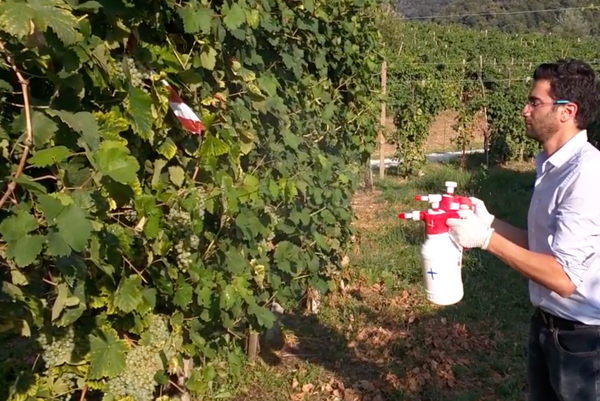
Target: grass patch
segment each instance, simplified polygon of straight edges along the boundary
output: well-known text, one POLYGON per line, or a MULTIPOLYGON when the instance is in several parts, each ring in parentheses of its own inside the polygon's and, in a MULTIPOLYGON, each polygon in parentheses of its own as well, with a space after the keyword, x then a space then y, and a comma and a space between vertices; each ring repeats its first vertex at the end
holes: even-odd
POLYGON ((440 193, 446 180, 458 181, 457 193, 477 196, 484 200, 492 213, 520 227, 524 226, 534 176, 529 166, 495 168, 487 171, 474 162, 467 171, 461 171, 454 163, 428 165, 423 176, 407 182, 392 176, 378 183, 372 193, 357 193, 354 198, 354 209, 357 215, 358 242, 346 273, 349 278, 343 287, 323 298, 318 314, 307 316, 292 311, 283 318, 283 344, 275 349, 263 347, 262 358, 249 370, 237 400, 347 400, 354 401, 413 400, 469 401, 474 400, 523 400, 525 388, 525 364, 527 323, 531 312, 525 279, 495 258, 480 250, 467 250, 463 264, 464 299, 456 305, 438 308, 425 300, 418 254, 423 238, 423 223, 397 220, 399 212, 426 208, 427 203, 414 201, 414 194, 440 193))

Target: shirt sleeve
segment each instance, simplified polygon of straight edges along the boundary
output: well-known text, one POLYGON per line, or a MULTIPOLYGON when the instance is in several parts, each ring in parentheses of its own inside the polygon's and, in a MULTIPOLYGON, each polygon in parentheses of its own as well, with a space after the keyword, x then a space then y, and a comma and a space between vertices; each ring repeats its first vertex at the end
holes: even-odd
POLYGON ((573 283, 578 286, 582 283, 584 275, 600 251, 600 182, 597 178, 600 174, 600 163, 590 163, 574 174, 563 194, 557 208, 556 223, 556 228, 554 236, 550 241, 553 254, 573 283))

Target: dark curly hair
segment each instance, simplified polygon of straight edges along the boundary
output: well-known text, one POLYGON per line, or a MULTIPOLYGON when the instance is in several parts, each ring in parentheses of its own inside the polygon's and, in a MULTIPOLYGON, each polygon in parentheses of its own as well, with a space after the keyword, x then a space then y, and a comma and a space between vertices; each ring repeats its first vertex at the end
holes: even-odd
POLYGON ((576 104, 578 108, 575 121, 579 129, 585 129, 595 120, 599 103, 599 97, 597 88, 595 71, 586 63, 580 60, 571 59, 567 60, 560 60, 554 63, 545 63, 538 66, 535 71, 533 77, 534 81, 545 80, 549 81, 550 85, 550 95, 555 100, 567 100, 576 104))

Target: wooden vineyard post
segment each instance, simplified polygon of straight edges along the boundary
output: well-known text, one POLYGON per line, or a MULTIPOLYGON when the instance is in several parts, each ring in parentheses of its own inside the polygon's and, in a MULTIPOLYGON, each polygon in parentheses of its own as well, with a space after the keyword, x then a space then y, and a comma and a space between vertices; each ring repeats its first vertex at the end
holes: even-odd
POLYGON ((479 76, 482 93, 482 95, 484 102, 484 107, 483 109, 485 122, 484 135, 484 150, 486 162, 486 167, 490 168, 489 167, 489 132, 487 115, 486 98, 486 92, 484 83, 483 78, 483 60, 481 54, 479 61, 480 72, 479 76))
MULTIPOLYGON (((386 142, 386 139, 384 134, 386 125, 386 102, 384 100, 381 107, 381 113, 379 135, 379 178, 382 179, 384 178, 385 168, 384 160, 385 160, 384 150, 384 146, 386 142)), ((381 87, 382 95, 386 96, 387 76, 387 66, 386 61, 383 61, 381 68, 381 87)))
POLYGON ((363 180, 364 178, 364 188, 369 191, 372 191, 373 187, 373 174, 370 158, 365 166, 363 180))
POLYGON ((247 350, 246 350, 249 362, 253 362, 255 360, 258 355, 259 351, 259 336, 257 332, 253 331, 251 331, 248 336, 247 339, 247 350))
POLYGON ((514 57, 512 57, 511 60, 511 64, 508 70, 508 86, 510 89, 512 78, 512 67, 514 64, 514 57))

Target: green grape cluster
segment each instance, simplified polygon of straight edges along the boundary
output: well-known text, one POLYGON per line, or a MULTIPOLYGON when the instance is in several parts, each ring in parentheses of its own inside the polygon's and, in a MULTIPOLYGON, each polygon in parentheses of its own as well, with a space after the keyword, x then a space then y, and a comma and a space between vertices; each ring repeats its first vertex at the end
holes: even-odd
POLYGON ((176 207, 172 207, 166 217, 170 226, 179 236, 186 237, 190 235, 192 230, 192 221, 190 213, 187 212, 176 207))
POLYGON ((56 336, 52 336, 49 340, 44 332, 39 336, 38 341, 43 350, 42 355, 47 367, 59 366, 71 360, 76 345, 75 342, 75 337, 73 327, 71 326, 65 331, 56 336))
POLYGON ((137 220, 137 212, 136 210, 132 208, 133 209, 125 209, 123 213, 128 222, 136 222, 137 220))
POLYGON ((186 271, 188 269, 192 262, 191 256, 191 252, 189 252, 189 247, 185 240, 181 240, 177 242, 174 248, 175 249, 177 262, 178 265, 182 271, 186 271))
POLYGON ((200 243, 198 236, 192 233, 192 219, 190 213, 189 213, 178 208, 174 207, 170 209, 168 216, 166 216, 169 224, 173 231, 175 237, 179 238, 174 247, 178 266, 183 271, 188 269, 192 262, 192 252, 189 250, 197 249, 200 243))
MULTIPOLYGON (((150 73, 145 70, 141 65, 133 59, 128 57, 125 60, 127 64, 127 69, 129 72, 130 80, 130 84, 135 87, 142 88, 144 85, 144 79, 150 79, 150 73)), ((116 77, 123 82, 127 82, 127 77, 122 63, 119 59, 115 72, 116 77)))
POLYGON ((197 250, 200 242, 199 236, 192 234, 188 238, 184 238, 177 242, 174 247, 176 254, 177 262, 181 269, 184 271, 189 268, 192 262, 192 254, 189 250, 197 250))
POLYGON ((199 187, 198 189, 197 187, 197 210, 199 219, 202 220, 204 219, 206 207, 205 205, 206 199, 206 192, 203 188, 199 187))
POLYGON ((275 235, 275 228, 279 222, 279 217, 275 212, 272 207, 265 207, 265 212, 269 215, 271 222, 269 226, 270 226, 272 230, 267 239, 268 241, 272 241, 274 239, 275 235))
POLYGON ((148 328, 147 334, 149 337, 149 341, 151 345, 157 349, 161 349, 165 347, 168 343, 170 339, 170 334, 167 321, 163 318, 159 316, 154 315, 150 324, 148 328))
POLYGON ((156 353, 152 346, 136 346, 129 351, 126 358, 126 366, 122 373, 118 376, 108 381, 108 392, 116 398, 120 398, 130 396, 136 401, 150 401, 154 400, 154 391, 157 384, 154 377, 158 369, 158 365, 156 361, 156 353))
POLYGON ((198 236, 194 234, 192 234, 189 238, 189 247, 192 249, 198 249, 200 242, 200 240, 198 236))

